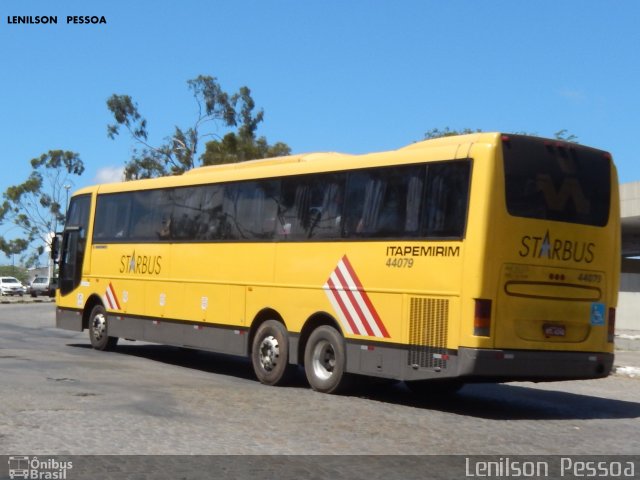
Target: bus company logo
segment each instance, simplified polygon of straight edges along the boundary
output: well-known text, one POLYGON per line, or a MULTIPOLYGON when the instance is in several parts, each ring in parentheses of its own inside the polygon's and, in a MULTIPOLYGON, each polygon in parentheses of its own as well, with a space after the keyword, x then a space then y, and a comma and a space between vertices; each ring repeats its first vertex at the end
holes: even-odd
POLYGON ((594 254, 595 242, 574 241, 558 238, 553 238, 547 230, 544 236, 536 236, 526 235, 521 238, 521 247, 518 254, 522 257, 535 258, 545 258, 553 260, 570 261, 578 263, 592 263, 594 259, 594 254))
POLYGON ((323 288, 329 300, 340 319, 342 325, 347 332, 352 334, 382 338, 389 338, 389 335, 383 323, 346 255, 340 261, 329 277, 323 288))
POLYGON ((135 249, 131 255, 121 255, 119 273, 137 274, 160 275, 162 266, 162 256, 136 255, 135 249))
POLYGON ((27 479, 50 480, 63 480, 67 479, 67 471, 73 469, 73 462, 69 461, 60 461, 53 458, 49 458, 42 460, 37 457, 21 456, 9 456, 8 461, 9 477, 11 480, 20 478, 27 479))

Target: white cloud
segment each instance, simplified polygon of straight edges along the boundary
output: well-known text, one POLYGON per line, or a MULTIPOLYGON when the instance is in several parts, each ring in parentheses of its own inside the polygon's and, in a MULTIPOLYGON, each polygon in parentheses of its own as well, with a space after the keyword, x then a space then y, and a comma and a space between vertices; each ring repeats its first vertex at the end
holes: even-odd
POLYGON ((572 89, 564 88, 558 92, 560 96, 566 99, 575 104, 583 104, 587 100, 587 96, 584 91, 576 89, 572 89))
POLYGON ((99 169, 95 177, 95 183, 109 183, 120 182, 124 180, 124 169, 123 165, 118 167, 106 167, 99 169))

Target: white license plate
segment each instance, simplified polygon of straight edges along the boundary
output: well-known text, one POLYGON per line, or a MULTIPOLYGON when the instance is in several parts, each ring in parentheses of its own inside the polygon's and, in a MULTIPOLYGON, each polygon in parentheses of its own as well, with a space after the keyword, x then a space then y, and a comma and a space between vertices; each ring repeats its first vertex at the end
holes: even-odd
POLYGON ((566 327, 563 325, 544 325, 543 327, 544 333, 546 338, 553 337, 564 337, 566 334, 566 327))

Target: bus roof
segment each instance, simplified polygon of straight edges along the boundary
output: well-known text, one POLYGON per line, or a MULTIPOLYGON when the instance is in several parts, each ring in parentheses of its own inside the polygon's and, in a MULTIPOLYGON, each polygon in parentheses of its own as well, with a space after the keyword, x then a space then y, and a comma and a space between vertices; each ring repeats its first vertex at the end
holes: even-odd
POLYGON ((468 148, 460 149, 459 147, 476 143, 495 144, 500 137, 500 133, 492 132, 443 137, 416 142, 396 150, 361 154, 357 155, 333 152, 321 152, 298 154, 287 156, 253 160, 243 162, 199 167, 178 175, 116 183, 103 184, 84 188, 74 192, 74 195, 90 193, 96 190, 100 193, 110 193, 122 191, 142 190, 195 184, 231 181, 246 178, 259 178, 316 172, 321 164, 321 170, 331 171, 358 168, 365 163, 369 165, 391 165, 396 161, 390 161, 389 153, 397 153, 397 163, 402 163, 417 153, 425 161, 465 157, 468 152, 468 148))
POLYGON ((219 171, 245 169, 252 168, 257 166, 262 167, 266 166, 286 164, 341 157, 351 157, 352 155, 333 152, 316 152, 269 158, 252 160, 241 162, 207 166, 195 168, 184 173, 184 175, 188 175, 208 173, 219 171))

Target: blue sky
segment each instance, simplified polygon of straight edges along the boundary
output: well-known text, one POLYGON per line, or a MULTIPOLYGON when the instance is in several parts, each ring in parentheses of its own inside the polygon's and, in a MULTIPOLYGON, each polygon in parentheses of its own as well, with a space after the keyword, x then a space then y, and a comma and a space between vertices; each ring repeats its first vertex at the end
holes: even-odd
POLYGON ((132 95, 149 124, 151 143, 159 144, 176 126, 189 127, 195 118, 196 107, 185 82, 201 74, 216 76, 227 92, 248 85, 258 106, 265 110, 265 120, 257 134, 290 144, 294 153, 313 151, 367 152, 398 148, 422 138, 430 128, 477 128, 488 131, 526 131, 549 137, 562 128, 571 131, 581 143, 609 150, 614 155, 622 182, 640 181, 640 165, 632 148, 638 137, 640 98, 637 88, 640 71, 640 1, 624 0, 613 2, 585 0, 550 1, 334 0, 226 0, 137 1, 3 0, 0 4, 0 145, 0 190, 23 181, 30 174, 29 160, 51 149, 78 151, 87 168, 74 187, 97 183, 105 172, 119 169, 130 157, 133 142, 125 135, 110 141, 105 128, 111 121, 105 100, 113 93, 132 95), (16 15, 58 15, 58 25, 9 25, 7 17, 16 15), (66 15, 105 15, 107 25, 67 25, 66 15))

